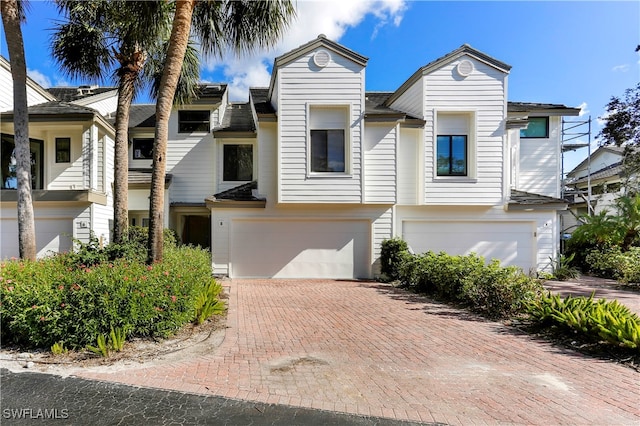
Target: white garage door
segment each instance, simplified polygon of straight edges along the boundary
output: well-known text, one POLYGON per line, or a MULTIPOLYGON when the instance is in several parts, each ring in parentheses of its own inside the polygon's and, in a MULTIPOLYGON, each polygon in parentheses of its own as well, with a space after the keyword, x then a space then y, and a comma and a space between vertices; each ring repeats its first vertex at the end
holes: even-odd
POLYGON ((235 220, 232 224, 230 276, 235 277, 313 278, 364 278, 369 276, 369 255, 370 227, 369 222, 356 220, 350 221, 276 220, 235 220))
MULTIPOLYGON (((73 231, 71 218, 64 219, 36 219, 35 225, 36 231, 37 256, 42 257, 51 254, 51 252, 60 252, 69 251, 72 246, 72 235, 73 231)), ((16 219, 4 219, 0 221, 1 246, 0 259, 5 259, 19 256, 18 239, 18 225, 16 219)))
POLYGON ((477 222, 453 221, 449 222, 439 221, 404 221, 403 226, 403 237, 416 253, 423 253, 430 250, 436 252, 442 251, 454 255, 465 255, 473 252, 484 257, 488 261, 492 259, 499 259, 502 265, 513 265, 521 267, 527 273, 535 264, 535 253, 534 222, 477 222))

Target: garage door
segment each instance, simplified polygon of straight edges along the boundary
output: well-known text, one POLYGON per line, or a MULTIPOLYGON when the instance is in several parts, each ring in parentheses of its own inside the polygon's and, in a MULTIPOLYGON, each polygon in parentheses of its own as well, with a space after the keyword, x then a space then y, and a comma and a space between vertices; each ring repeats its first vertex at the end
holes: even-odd
POLYGON ((534 265, 535 243, 533 222, 501 222, 429 221, 404 221, 403 226, 403 237, 416 253, 422 253, 430 250, 436 252, 443 251, 453 255, 465 255, 473 252, 485 257, 486 260, 497 259, 504 265, 513 265, 521 267, 527 273, 534 265))
POLYGON ((254 220, 235 220, 232 224, 230 275, 234 277, 316 278, 363 278, 369 276, 369 256, 370 226, 368 221, 336 221, 290 220, 286 221, 254 220))
MULTIPOLYGON (((58 252, 69 251, 72 246, 72 235, 73 231, 71 218, 65 219, 37 219, 35 223, 37 252, 38 257, 46 256, 52 252, 58 252)), ((19 256, 18 241, 18 227, 16 219, 4 219, 0 221, 1 246, 0 259, 5 259, 19 256)))

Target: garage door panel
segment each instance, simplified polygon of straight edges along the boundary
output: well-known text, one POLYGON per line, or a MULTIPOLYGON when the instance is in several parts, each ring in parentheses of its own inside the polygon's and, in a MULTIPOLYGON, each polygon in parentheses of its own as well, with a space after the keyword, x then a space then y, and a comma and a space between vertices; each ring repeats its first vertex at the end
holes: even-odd
POLYGON ((346 278, 363 277, 368 275, 368 256, 369 240, 368 223, 363 221, 251 221, 241 220, 233 223, 231 247, 232 254, 231 275, 235 277, 318 278, 346 278))
POLYGON ((513 265, 521 267, 524 271, 528 271, 533 265, 533 258, 535 251, 535 240, 533 236, 533 222, 486 222, 404 221, 403 226, 403 238, 416 253, 423 253, 429 251, 438 252, 442 251, 452 255, 465 255, 473 253, 483 256, 486 260, 497 259, 504 265, 513 265))
MULTIPOLYGON (((71 218, 65 219, 46 219, 48 220, 37 219, 35 223, 36 237, 37 256, 42 257, 50 254, 53 252, 63 252, 70 251, 72 247, 72 235, 73 231, 71 218)), ((2 253, 0 253, 0 258, 4 259, 14 257, 19 257, 18 236, 18 227, 17 220, 13 219, 2 220, 0 227, 2 253)))

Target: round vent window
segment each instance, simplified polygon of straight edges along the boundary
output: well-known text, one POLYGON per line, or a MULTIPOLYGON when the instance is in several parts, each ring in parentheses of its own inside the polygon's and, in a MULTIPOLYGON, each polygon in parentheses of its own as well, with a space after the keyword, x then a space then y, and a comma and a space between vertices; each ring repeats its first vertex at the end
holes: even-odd
POLYGON ((457 66, 457 71, 460 76, 465 77, 469 76, 474 70, 474 67, 472 62, 468 60, 462 60, 457 66))
POLYGON ((329 53, 325 50, 319 50, 319 51, 315 53, 313 57, 313 61, 315 65, 322 68, 326 67, 329 63, 331 58, 329 53))

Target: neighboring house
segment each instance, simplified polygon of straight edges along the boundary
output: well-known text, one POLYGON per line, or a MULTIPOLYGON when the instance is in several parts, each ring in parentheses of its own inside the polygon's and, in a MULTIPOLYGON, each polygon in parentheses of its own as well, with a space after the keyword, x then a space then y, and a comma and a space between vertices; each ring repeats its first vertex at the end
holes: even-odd
MULTIPOLYGON (((29 121, 29 132, 32 154, 32 192, 35 218, 37 253, 39 257, 55 252, 71 250, 73 238, 88 243, 91 231, 107 245, 113 216, 112 198, 114 129, 104 116, 111 105, 115 106, 114 98, 117 92, 115 88, 101 89, 95 94, 90 87, 45 90, 32 80, 28 79, 27 86, 29 121)), ((3 101, 0 112, 1 147, 0 232, 0 259, 18 257, 17 207, 13 129, 12 94, 12 83, 9 64, 5 59, 0 57, 0 89, 3 101)))
MULTIPOLYGON (((557 256, 560 232, 558 213, 568 206, 561 198, 561 116, 577 116, 580 110, 555 104, 508 102, 507 84, 510 66, 466 45, 420 68, 399 88, 386 92, 366 92, 365 72, 368 58, 322 36, 275 59, 269 88, 251 88, 248 103, 230 103, 226 84, 201 85, 198 99, 171 114, 167 158, 165 225, 177 231, 182 241, 211 247, 214 273, 234 277, 328 278, 372 278, 378 273, 381 241, 402 236, 415 252, 444 251, 454 254, 474 253, 522 268, 526 272, 549 268, 549 258, 557 256)), ((155 122, 154 105, 132 105, 130 128, 129 223, 144 226, 148 219, 151 153, 155 122)))
MULTIPOLYGON (((557 255, 559 240, 558 211, 567 207, 560 198, 560 144, 561 116, 578 115, 580 110, 559 105, 506 102, 509 66, 466 45, 422 67, 394 92, 365 92, 365 71, 368 59, 322 36, 276 59, 269 87, 251 89, 249 103, 226 104, 224 86, 219 97, 193 105, 173 115, 168 158, 171 183, 169 190, 171 224, 187 241, 190 217, 204 217, 202 200, 206 195, 214 273, 238 277, 372 278, 378 271, 381 241, 396 236, 406 239, 415 252, 433 250, 459 254, 474 252, 531 271, 549 268, 549 258, 557 255)), ((192 224, 203 231, 208 226, 202 221, 192 224)))
POLYGON ((614 213, 616 209, 615 200, 624 193, 624 180, 622 176, 625 148, 614 146, 601 146, 572 170, 567 175, 565 183, 567 190, 565 198, 569 203, 569 209, 561 215, 563 232, 570 233, 579 225, 578 217, 589 214, 588 202, 591 201, 591 214, 597 214, 604 210, 614 213))

